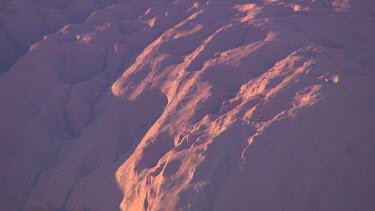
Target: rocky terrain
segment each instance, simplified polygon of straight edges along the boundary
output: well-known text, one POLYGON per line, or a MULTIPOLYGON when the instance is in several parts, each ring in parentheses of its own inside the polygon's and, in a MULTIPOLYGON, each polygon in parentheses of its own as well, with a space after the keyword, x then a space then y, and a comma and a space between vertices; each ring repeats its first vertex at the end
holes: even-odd
POLYGON ((356 210, 370 211, 375 209, 375 139, 372 132, 375 128, 375 4, 369 0, 188 0, 2 0, 0 7, 0 210, 62 211, 113 210, 223 210, 351 211, 356 210))

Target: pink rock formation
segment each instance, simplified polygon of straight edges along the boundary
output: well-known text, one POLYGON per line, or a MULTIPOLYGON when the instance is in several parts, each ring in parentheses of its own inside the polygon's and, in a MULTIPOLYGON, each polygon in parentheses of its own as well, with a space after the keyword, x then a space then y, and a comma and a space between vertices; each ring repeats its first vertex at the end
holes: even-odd
POLYGON ((59 29, 66 24, 73 24, 82 22, 94 11, 112 4, 116 2, 116 0, 108 0, 104 1, 96 0, 86 0, 82 1, 72 0, 56 0, 52 1, 46 0, 2 0, 0 3, 0 42, 1 46, 0 55, 0 73, 8 70, 16 61, 20 57, 26 52, 32 44, 42 39, 46 39, 49 34, 54 33, 59 29))
POLYGON ((375 124, 375 81, 373 56, 375 55, 374 29, 375 11, 370 0, 286 0, 227 1, 223 0, 180 1, 176 0, 155 1, 145 0, 112 1, 44 0, 23 1, 1 1, 0 6, 0 170, 0 210, 237 210, 348 210, 374 210, 375 145, 372 132, 375 124))

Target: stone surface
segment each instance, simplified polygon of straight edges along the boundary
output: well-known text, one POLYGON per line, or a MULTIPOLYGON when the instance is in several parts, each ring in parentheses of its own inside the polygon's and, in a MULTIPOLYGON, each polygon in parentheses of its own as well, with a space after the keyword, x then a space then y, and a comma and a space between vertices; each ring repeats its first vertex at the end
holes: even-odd
POLYGON ((372 1, 366 0, 317 0, 281 1, 277 0, 237 1, 214 0, 186 1, 169 0, 161 1, 140 0, 134 1, 23 0, 19 1, 2 1, 0 7, 0 210, 234 210, 374 210, 375 145, 372 131, 375 124, 375 61, 374 23, 375 13, 372 1))

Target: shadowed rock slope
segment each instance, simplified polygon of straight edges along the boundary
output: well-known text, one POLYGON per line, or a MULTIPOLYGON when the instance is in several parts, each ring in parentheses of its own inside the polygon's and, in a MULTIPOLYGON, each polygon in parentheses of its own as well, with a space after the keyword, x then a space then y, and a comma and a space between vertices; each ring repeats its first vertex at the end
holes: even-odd
POLYGON ((216 210, 312 210, 374 210, 375 146, 373 132, 375 124, 375 62, 373 58, 375 54, 375 10, 370 0, 293 0, 282 1, 276 0, 233 1, 217 0, 114 1, 34 0, 30 1, 4 1, 0 5, 0 106, 0 210, 216 210))

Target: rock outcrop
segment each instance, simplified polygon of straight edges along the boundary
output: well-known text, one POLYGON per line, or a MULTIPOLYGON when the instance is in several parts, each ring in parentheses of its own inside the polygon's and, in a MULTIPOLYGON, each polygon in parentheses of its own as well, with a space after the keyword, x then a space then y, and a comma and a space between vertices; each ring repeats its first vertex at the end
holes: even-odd
POLYGON ((157 1, 143 0, 112 1, 44 0, 0 2, 0 210, 266 210, 374 210, 375 145, 373 131, 375 123, 375 60, 374 24, 375 10, 369 0, 290 0, 286 1, 272 0, 236 1, 214 0, 186 1, 172 0, 157 1))

